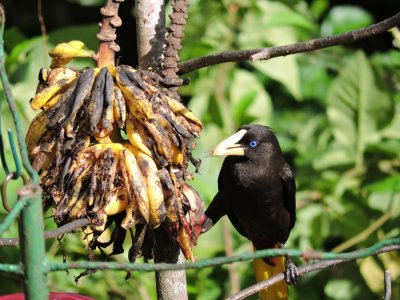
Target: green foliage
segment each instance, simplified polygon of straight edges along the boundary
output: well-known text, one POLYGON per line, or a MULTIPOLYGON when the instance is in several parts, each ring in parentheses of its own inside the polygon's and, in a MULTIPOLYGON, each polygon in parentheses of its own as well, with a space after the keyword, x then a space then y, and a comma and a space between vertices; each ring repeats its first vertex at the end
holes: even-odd
MULTIPOLYGON (((192 183, 200 193, 207 206, 217 191, 217 178, 222 159, 207 157, 207 152, 220 140, 233 132, 242 124, 259 123, 271 126, 277 134, 289 162, 295 167, 297 178, 297 223, 286 246, 306 250, 310 248, 328 251, 335 249, 354 250, 400 234, 400 153, 400 51, 394 48, 370 54, 343 46, 254 63, 231 63, 215 66, 190 74, 192 84, 181 89, 181 93, 189 102, 189 107, 204 121, 204 128, 194 156, 203 159, 200 172, 192 183)), ((373 21, 371 13, 357 6, 338 6, 330 8, 327 0, 304 1, 300 0, 272 1, 238 0, 208 1, 192 0, 181 53, 181 61, 207 54, 227 50, 257 48, 293 43, 325 35, 340 33, 370 25, 373 21)), ((393 299, 400 298, 400 257, 395 253, 363 260, 305 276, 290 290, 292 299, 376 299, 382 296, 383 269, 391 269, 393 279, 393 299)), ((6 30, 7 67, 20 110, 27 122, 35 115, 27 106, 27 102, 34 94, 39 68, 50 65, 41 36, 28 39, 14 27, 6 30)), ((68 273, 52 273, 49 280, 52 290, 78 291, 99 299, 155 299, 154 274, 133 273, 131 281, 124 282, 124 272, 100 272, 83 278, 77 287, 73 280, 78 271, 68 273)), ((231 292, 231 283, 227 266, 188 272, 188 289, 191 299, 221 299, 231 292)), ((252 250, 251 245, 228 225, 224 229, 221 222, 200 238, 195 253, 198 259, 226 255, 225 240, 231 236, 234 247, 228 251, 239 253, 252 250)), ((96 48, 96 25, 63 28, 49 33, 47 49, 58 42, 79 39, 92 49, 96 48)), ((69 234, 63 244, 69 261, 88 258, 80 235, 69 234)), ((241 289, 254 282, 251 262, 236 264, 233 270, 239 275, 241 289)), ((50 260, 63 261, 57 241, 48 241, 47 247, 50 260)), ((0 293, 21 289, 16 278, 3 278, 0 293)), ((18 260, 17 252, 0 247, 0 257, 7 257, 8 263, 18 260)), ((74 1, 83 5, 97 5, 100 1, 74 1)), ((112 258, 125 263, 126 253, 112 258)), ((3 114, 7 126, 12 126, 7 114, 3 114)), ((50 218, 46 223, 47 229, 55 226, 50 218)), ((7 233, 16 237, 17 231, 14 227, 7 233)), ((16 186, 11 186, 9 193, 15 193, 16 186)), ((81 67, 88 62, 82 61, 75 66, 81 67)))
POLYGON ((335 35, 338 34, 354 30, 371 25, 373 22, 373 17, 368 12, 361 8, 356 6, 350 5, 343 5, 341 6, 337 6, 331 9, 328 14, 321 26, 321 32, 323 36, 335 35))

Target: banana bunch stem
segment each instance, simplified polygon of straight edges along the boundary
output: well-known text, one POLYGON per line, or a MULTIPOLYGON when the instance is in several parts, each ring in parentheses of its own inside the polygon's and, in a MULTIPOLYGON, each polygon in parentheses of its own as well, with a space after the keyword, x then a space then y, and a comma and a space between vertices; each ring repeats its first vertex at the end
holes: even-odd
POLYGON ((115 42, 116 38, 116 29, 122 25, 122 21, 118 14, 119 4, 125 0, 107 0, 106 5, 99 10, 103 18, 100 26, 101 30, 97 37, 99 41, 99 46, 98 51, 96 56, 97 62, 97 66, 100 68, 107 66, 115 66, 115 60, 114 58, 115 52, 119 52, 120 48, 115 42))

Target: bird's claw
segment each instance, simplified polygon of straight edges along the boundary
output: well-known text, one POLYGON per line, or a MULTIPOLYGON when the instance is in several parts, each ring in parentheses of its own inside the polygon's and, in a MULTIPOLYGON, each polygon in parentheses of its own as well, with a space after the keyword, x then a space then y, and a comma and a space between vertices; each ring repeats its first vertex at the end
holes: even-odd
POLYGON ((284 278, 288 285, 292 285, 296 284, 299 277, 296 265, 294 263, 289 257, 286 257, 285 265, 284 278))

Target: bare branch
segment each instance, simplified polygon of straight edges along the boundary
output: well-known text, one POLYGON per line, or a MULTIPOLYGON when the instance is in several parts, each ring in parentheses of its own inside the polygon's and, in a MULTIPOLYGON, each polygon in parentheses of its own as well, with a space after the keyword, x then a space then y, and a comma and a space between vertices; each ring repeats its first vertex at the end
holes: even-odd
MULTIPOLYGON (((45 231, 44 234, 45 239, 49 239, 58 237, 62 235, 73 231, 78 229, 89 225, 89 221, 86 219, 78 219, 62 226, 61 226, 54 230, 49 231, 45 231)), ((19 239, 17 238, 0 238, 0 246, 15 246, 19 245, 19 239)))
POLYGON ((390 300, 391 296, 392 289, 391 286, 391 274, 389 270, 385 270, 384 275, 384 296, 383 300, 390 300))
MULTIPOLYGON (((227 298, 226 300, 238 300, 243 299, 262 290, 271 286, 280 281, 284 280, 284 273, 279 274, 274 276, 269 279, 263 281, 249 287, 232 296, 227 298)), ((344 263, 349 261, 353 259, 335 259, 333 260, 324 260, 314 263, 302 266, 298 268, 298 275, 300 276, 305 274, 311 272, 324 269, 344 263)), ((375 252, 375 254, 378 254, 391 251, 398 250, 400 249, 400 245, 393 245, 391 246, 383 247, 375 252)), ((385 286, 387 284, 385 275, 385 286)), ((386 294, 386 288, 385 290, 385 296, 386 294)))
POLYGON ((125 0, 107 0, 106 5, 99 10, 103 17, 100 24, 101 28, 100 33, 96 34, 99 41, 99 46, 97 55, 97 63, 98 67, 111 66, 115 66, 115 52, 118 52, 120 49, 119 45, 115 43, 117 37, 116 33, 116 28, 121 26, 122 22, 118 14, 119 4, 125 0))
POLYGON ((341 34, 328 37, 315 39, 303 42, 275 47, 243 50, 228 51, 210 55, 208 55, 193 59, 178 64, 179 71, 178 74, 181 75, 194 71, 201 68, 222 63, 231 62, 265 60, 278 57, 317 50, 343 44, 354 42, 381 34, 394 27, 400 25, 400 12, 395 15, 381 22, 375 24, 368 27, 341 34))
POLYGON ((46 56, 48 52, 47 47, 46 41, 47 39, 46 28, 44 19, 42 11, 42 0, 37 0, 37 13, 38 21, 40 25, 41 33, 42 34, 43 44, 44 53, 46 56))

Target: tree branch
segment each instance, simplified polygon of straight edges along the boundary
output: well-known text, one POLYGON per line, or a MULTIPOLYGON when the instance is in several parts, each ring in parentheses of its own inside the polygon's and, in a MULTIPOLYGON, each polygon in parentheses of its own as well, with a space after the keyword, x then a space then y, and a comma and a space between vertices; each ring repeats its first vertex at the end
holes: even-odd
MULTIPOLYGON (((89 225, 89 221, 86 219, 78 219, 62 226, 61 226, 54 230, 44 232, 44 238, 47 239, 55 238, 65 234, 89 225)), ((0 238, 0 246, 15 246, 19 245, 19 238, 0 238)), ((20 201, 16 203, 20 203, 20 201)))
POLYGON ((389 270, 385 270, 384 275, 384 296, 383 300, 390 300, 392 291, 391 282, 391 274, 389 270))
MULTIPOLYGON (((280 281, 284 280, 284 275, 285 274, 281 273, 268 279, 251 286, 228 298, 225 300, 238 300, 243 299, 247 297, 273 285, 280 281)), ((344 259, 324 260, 320 261, 310 264, 302 266, 298 268, 298 275, 300 276, 305 274, 311 272, 324 269, 344 263, 353 260, 354 258, 350 259, 344 259)), ((400 249, 400 245, 394 245, 390 246, 384 247, 376 251, 375 254, 378 254, 391 251, 398 250, 400 249)), ((388 285, 387 280, 389 280, 390 285, 390 275, 388 279, 385 271, 385 298, 387 294, 388 296, 386 286, 388 285)), ((384 299, 390 299, 390 293, 388 298, 384 299)))
POLYGON ((319 38, 303 42, 275 47, 243 50, 228 51, 210 55, 208 55, 193 59, 178 64, 179 71, 178 74, 181 75, 206 67, 217 64, 228 62, 253 61, 260 60, 265 60, 277 57, 317 50, 343 44, 354 42, 381 34, 394 27, 400 25, 400 12, 395 15, 381 22, 372 25, 368 27, 341 34, 323 38, 319 38))

